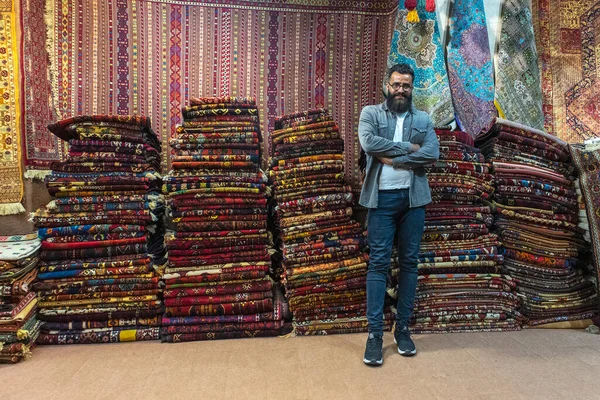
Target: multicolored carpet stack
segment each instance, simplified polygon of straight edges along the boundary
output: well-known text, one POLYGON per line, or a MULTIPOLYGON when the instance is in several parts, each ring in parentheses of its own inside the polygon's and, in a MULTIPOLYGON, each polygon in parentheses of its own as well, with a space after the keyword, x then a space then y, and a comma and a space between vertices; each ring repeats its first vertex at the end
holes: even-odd
POLYGON ((192 99, 191 105, 183 108, 184 124, 178 128, 178 137, 170 142, 175 154, 172 160, 172 172, 164 178, 163 192, 168 195, 168 212, 175 230, 167 232, 166 241, 169 253, 169 262, 165 276, 165 311, 161 336, 162 342, 178 342, 199 340, 275 336, 285 333, 286 326, 282 318, 283 296, 275 296, 274 284, 269 275, 273 250, 272 238, 267 230, 267 198, 269 191, 266 174, 260 169, 261 134, 257 108, 254 98, 211 97, 192 99))
POLYGON ((52 174, 46 178, 47 189, 56 199, 34 213, 33 219, 43 244, 38 276, 39 282, 34 285, 39 297, 39 318, 45 322, 37 344, 103 343, 158 339, 162 303, 159 291, 159 275, 166 262, 166 251, 164 247, 164 199, 160 192, 160 144, 147 118, 131 116, 106 116, 96 115, 70 118, 48 126, 51 132, 69 143, 69 155, 66 161, 52 163, 52 174))
POLYGON ((367 243, 361 225, 352 219, 352 208, 353 198, 350 187, 344 183, 344 143, 336 123, 325 109, 317 109, 304 112, 278 117, 272 135, 272 156, 270 160, 270 177, 274 186, 275 210, 275 227, 278 248, 282 251, 282 277, 293 318, 294 334, 299 335, 314 335, 340 333, 363 332, 367 330, 366 309, 366 270, 368 259, 365 249, 367 243))
POLYGON ((590 253, 587 262, 587 271, 586 278, 594 282, 597 289, 600 285, 600 138, 587 139, 583 144, 570 144, 569 146, 574 164, 578 172, 579 178, 576 182, 576 190, 578 194, 579 206, 579 227, 584 230, 584 238, 590 253))
POLYGON ((29 356, 40 331, 40 323, 36 317, 38 298, 30 286, 36 277, 37 272, 36 268, 39 260, 39 251, 42 244, 35 233, 27 235, 0 236, 0 363, 16 363, 24 360, 29 356))
MULTIPOLYGON (((581 177, 586 171, 579 171, 579 178, 574 181, 574 188, 577 195, 578 213, 578 221, 577 225, 582 231, 582 237, 584 241, 578 257, 578 266, 582 271, 585 278, 593 282, 596 288, 598 288, 598 275, 593 254, 592 231, 590 224, 590 219, 586 208, 586 204, 582 188, 585 183, 581 177)), ((579 144, 570 144, 569 149, 576 166, 577 153, 583 146, 579 144)))
POLYGON ((576 175, 574 166, 571 162, 567 143, 551 135, 505 120, 497 119, 492 127, 478 136, 475 142, 492 163, 496 188, 494 204, 497 214, 494 226, 502 241, 505 271, 517 281, 517 292, 523 303, 522 312, 527 319, 527 326, 536 326, 554 322, 586 319, 595 315, 598 307, 596 289, 592 283, 584 279, 578 265, 579 252, 586 246, 582 237, 583 231, 578 225, 578 204, 574 184, 576 175))
MULTIPOLYGON (((433 200, 426 208, 426 222, 420 250, 418 268, 419 274, 412 329, 416 333, 430 333, 515 330, 519 328, 520 315, 517 310, 520 301, 514 292, 515 284, 511 277, 501 273, 503 258, 499 253, 499 238, 489 231, 493 221, 492 211, 487 201, 494 192, 489 165, 469 134, 459 131, 437 130, 440 146, 440 157, 438 161, 426 169, 433 200)), ((396 289, 398 268, 392 265, 392 287, 396 289)), ((396 294, 393 289, 390 294, 395 298, 396 294)))

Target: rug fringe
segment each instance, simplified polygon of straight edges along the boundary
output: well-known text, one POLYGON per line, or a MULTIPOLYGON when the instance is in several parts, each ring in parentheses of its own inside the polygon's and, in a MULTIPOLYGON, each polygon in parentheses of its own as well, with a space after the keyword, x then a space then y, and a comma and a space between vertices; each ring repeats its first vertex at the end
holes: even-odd
POLYGON ((27 179, 33 180, 35 179, 40 180, 44 180, 46 176, 50 175, 52 174, 52 170, 43 170, 29 169, 31 170, 27 170, 24 174, 24 178, 27 179))
POLYGON ((287 338, 296 337, 296 327, 294 326, 291 332, 290 332, 287 334, 278 336, 281 338, 287 338))
POLYGON ((56 210, 58 207, 57 203, 56 205, 56 200, 52 200, 46 205, 46 209, 49 210, 56 210))
POLYGON ((0 216, 13 215, 20 214, 26 212, 26 210, 22 204, 20 203, 6 203, 4 204, 0 204, 0 216))

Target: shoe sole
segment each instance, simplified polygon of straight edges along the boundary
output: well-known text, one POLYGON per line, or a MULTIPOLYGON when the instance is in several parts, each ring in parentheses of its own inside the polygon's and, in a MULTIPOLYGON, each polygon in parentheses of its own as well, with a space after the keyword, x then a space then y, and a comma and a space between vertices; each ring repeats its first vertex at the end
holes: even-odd
POLYGON ((405 351, 404 352, 399 349, 398 348, 398 353, 403 356, 407 357, 411 357, 416 355, 416 350, 412 351, 413 352, 405 351))
MULTIPOLYGON (((398 353, 403 356, 407 357, 411 357, 416 355, 417 354, 417 350, 416 349, 412 351, 403 351, 398 348, 398 353)), ((397 342, 395 338, 394 339, 394 343, 397 344, 397 342)))
POLYGON ((377 360, 370 360, 363 358, 363 362, 367 365, 374 366, 381 366, 383 363, 383 359, 377 360))

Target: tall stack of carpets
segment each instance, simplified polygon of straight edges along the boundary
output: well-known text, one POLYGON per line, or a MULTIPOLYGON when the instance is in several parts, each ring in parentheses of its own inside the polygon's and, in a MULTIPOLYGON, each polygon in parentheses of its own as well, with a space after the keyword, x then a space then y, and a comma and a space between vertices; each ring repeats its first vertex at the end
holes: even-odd
POLYGON ((582 236, 583 231, 578 225, 578 208, 577 195, 574 188, 575 168, 571 162, 567 143, 551 135, 505 120, 497 119, 490 129, 477 136, 476 142, 488 159, 492 161, 496 189, 494 202, 497 216, 494 226, 502 241, 505 270, 517 281, 517 292, 522 301, 522 312, 527 319, 527 326, 536 326, 559 321, 570 321, 590 318, 597 313, 597 294, 593 283, 584 279, 578 264, 579 253, 586 246, 582 236))
POLYGON ((0 363, 15 363, 26 359, 29 355, 39 334, 41 324, 36 317, 38 299, 31 289, 31 283, 35 280, 37 271, 36 269, 39 259, 38 255, 41 244, 35 233, 28 235, 0 236, 0 363))
POLYGON ((163 192, 168 195, 168 213, 171 218, 173 231, 167 232, 166 241, 169 253, 169 262, 165 272, 165 313, 162 320, 161 340, 165 342, 178 342, 199 340, 275 336, 285 333, 286 325, 282 319, 283 297, 277 293, 269 273, 271 269, 272 239, 267 229, 267 177, 260 167, 261 134, 257 108, 254 98, 211 97, 192 99, 191 105, 183 108, 184 124, 178 128, 178 137, 170 143, 175 152, 172 162, 172 171, 164 178, 163 192))
POLYGON ((41 261, 39 265, 38 282, 34 286, 39 298, 39 317, 44 323, 38 344, 102 343, 158 339, 162 303, 159 297, 159 274, 167 260, 164 245, 164 199, 160 192, 160 144, 146 117, 124 116, 97 116, 71 117, 48 127, 55 135, 69 142, 69 155, 66 161, 52 163, 52 174, 46 178, 47 189, 56 199, 34 213, 33 219, 42 243, 41 261))
MULTIPOLYGON (((325 109, 317 109, 278 117, 272 135, 272 156, 270 160, 270 176, 274 186, 274 221, 278 247, 282 252, 282 277, 293 318, 294 334, 299 335, 315 335, 341 333, 363 332, 367 330, 366 309, 366 274, 368 257, 365 251, 366 242, 361 225, 352 219, 352 208, 353 198, 350 187, 344 183, 344 143, 336 123, 325 109)), ((387 314, 386 326, 389 330, 391 316, 387 314)))
MULTIPOLYGON (((418 283, 412 322, 414 333, 429 333, 515 330, 519 328, 521 316, 518 311, 519 300, 514 292, 515 284, 511 277, 501 273, 503 258, 499 253, 498 237, 489 231, 493 222, 492 210, 487 201, 495 191, 491 183, 490 167, 479 149, 474 147, 474 140, 469 134, 459 131, 437 130, 440 147, 439 161, 426 168, 433 202, 426 207, 426 222, 419 255, 418 274, 418 283)), ((391 271, 392 289, 388 291, 393 298, 398 297, 396 292, 398 271, 394 254, 391 271)))
POLYGON ((570 150, 574 164, 576 167, 579 175, 578 186, 578 191, 580 203, 580 210, 579 227, 585 230, 584 237, 590 245, 591 260, 588 266, 589 273, 587 277, 595 283, 597 288, 600 286, 600 174, 600 138, 593 138, 585 141, 584 144, 574 144, 570 145, 570 150))
POLYGON ((569 147, 574 163, 578 169, 579 174, 579 178, 574 181, 574 188, 577 195, 578 213, 578 221, 577 225, 582 231, 582 236, 584 243, 579 254, 579 261, 578 266, 582 271, 586 279, 591 280, 597 289, 598 287, 598 276, 593 255, 593 245, 591 237, 592 233, 585 200, 583 193, 582 186, 584 180, 583 175, 587 171, 581 171, 577 165, 577 156, 576 152, 581 148, 579 144, 570 144, 569 147))

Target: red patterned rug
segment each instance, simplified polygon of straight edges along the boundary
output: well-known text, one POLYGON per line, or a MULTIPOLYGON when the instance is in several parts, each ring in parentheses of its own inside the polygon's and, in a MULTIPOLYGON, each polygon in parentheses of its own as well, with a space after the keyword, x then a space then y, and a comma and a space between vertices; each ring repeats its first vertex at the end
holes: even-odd
POLYGON ((53 114, 50 102, 51 96, 51 87, 48 78, 49 59, 46 50, 46 27, 44 21, 44 14, 45 0, 20 0, 21 6, 21 23, 23 35, 21 41, 23 84, 22 102, 23 106, 22 125, 22 138, 24 163, 30 176, 35 176, 35 170, 48 170, 51 162, 61 160, 64 155, 64 143, 48 131, 47 125, 57 119, 53 114))

